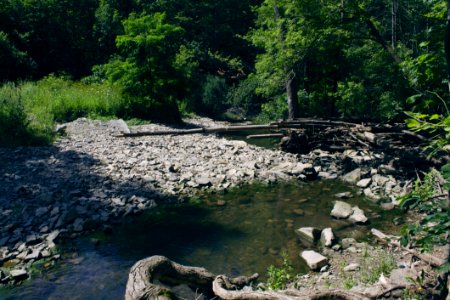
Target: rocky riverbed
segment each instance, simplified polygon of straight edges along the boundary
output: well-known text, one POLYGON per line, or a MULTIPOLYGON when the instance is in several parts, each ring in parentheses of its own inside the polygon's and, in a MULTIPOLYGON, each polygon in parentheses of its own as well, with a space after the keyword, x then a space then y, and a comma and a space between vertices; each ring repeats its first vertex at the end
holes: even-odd
MULTIPOLYGON (((162 202, 183 202, 186 197, 204 190, 223 190, 238 185, 255 181, 271 182, 296 178, 300 180, 327 179, 340 179, 357 185, 368 198, 381 203, 385 209, 391 209, 397 204, 395 198, 407 190, 408 182, 395 167, 395 158, 388 158, 383 155, 357 151, 347 151, 343 153, 330 153, 318 150, 302 156, 252 146, 243 141, 234 141, 212 135, 159 136, 132 138, 121 138, 115 137, 123 127, 123 121, 96 121, 84 119, 65 124, 66 134, 51 146, 30 148, 0 149, 0 263, 5 271, 0 271, 0 282, 4 284, 18 282, 26 278, 33 263, 40 260, 50 261, 59 259, 58 246, 59 239, 72 238, 96 229, 114 230, 113 225, 119 223, 123 217, 139 213, 156 206, 162 202)), ((170 127, 154 124, 133 127, 133 131, 170 130, 170 127)), ((218 123, 200 118, 187 121, 190 126, 200 126, 215 127, 218 123)))

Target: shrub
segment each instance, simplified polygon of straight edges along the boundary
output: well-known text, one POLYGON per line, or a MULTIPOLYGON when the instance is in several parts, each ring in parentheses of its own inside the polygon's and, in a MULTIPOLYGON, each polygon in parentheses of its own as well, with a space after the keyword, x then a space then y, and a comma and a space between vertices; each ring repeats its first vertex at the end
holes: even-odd
POLYGON ((0 89, 0 146, 4 146, 33 145, 42 144, 48 142, 52 139, 52 132, 50 124, 46 123, 41 124, 36 120, 27 115, 21 93, 20 89, 11 83, 3 85, 0 89))
POLYGON ((228 87, 224 79, 220 77, 216 76, 208 75, 205 82, 203 87, 202 100, 203 106, 202 111, 213 116, 217 116, 225 112, 226 104, 226 96, 228 92, 228 87))

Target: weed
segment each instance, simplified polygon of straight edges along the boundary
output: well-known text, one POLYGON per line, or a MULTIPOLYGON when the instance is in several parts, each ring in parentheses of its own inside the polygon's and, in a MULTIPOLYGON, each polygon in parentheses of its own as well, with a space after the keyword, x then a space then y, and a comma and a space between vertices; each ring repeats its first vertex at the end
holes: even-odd
POLYGON ((273 265, 269 266, 267 271, 268 277, 266 285, 268 289, 273 290, 278 290, 285 289, 288 283, 292 281, 294 277, 292 264, 286 252, 282 252, 281 257, 282 255, 283 262, 281 267, 277 267, 273 265))
POLYGON ((373 284, 378 281, 379 277, 383 274, 388 276, 391 272, 396 266, 395 258, 384 250, 379 249, 372 252, 371 255, 363 256, 361 263, 361 274, 360 278, 361 282, 369 284, 373 284))

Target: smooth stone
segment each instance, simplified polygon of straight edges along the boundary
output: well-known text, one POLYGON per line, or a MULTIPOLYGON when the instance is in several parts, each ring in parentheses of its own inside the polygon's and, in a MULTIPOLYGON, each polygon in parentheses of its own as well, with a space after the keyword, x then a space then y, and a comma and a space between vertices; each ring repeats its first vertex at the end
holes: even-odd
POLYGON ((324 256, 312 250, 306 250, 301 253, 301 256, 311 270, 318 270, 328 264, 328 259, 324 256))
POLYGON ((365 216, 364 211, 357 206, 354 206, 353 209, 353 214, 347 219, 353 223, 364 224, 368 222, 368 218, 365 216))
POLYGON ((299 235, 300 239, 308 244, 314 244, 317 240, 320 235, 320 230, 316 229, 318 228, 310 227, 303 227, 298 229, 297 228, 296 233, 299 235))
POLYGON ((360 179, 362 180, 358 181, 356 185, 359 187, 363 188, 367 188, 370 184, 372 180, 371 178, 366 178, 364 179, 360 179))
POLYGON ((55 242, 60 234, 60 231, 59 230, 55 230, 51 232, 46 238, 47 241, 50 242, 55 242))
POLYGON ((346 272, 351 272, 356 271, 360 269, 360 265, 357 263, 352 263, 348 265, 342 269, 346 272))
POLYGON ((303 216, 305 214, 304 210, 300 209, 295 209, 294 208, 293 213, 299 216, 303 216))
POLYGON ((10 276, 16 281, 20 281, 25 279, 28 278, 28 274, 26 270, 22 269, 15 269, 10 271, 10 276))
POLYGON ((343 193, 339 193, 335 194, 335 197, 338 198, 343 199, 347 199, 353 197, 352 193, 350 192, 341 192, 343 193))
POLYGON ((353 210, 350 204, 347 203, 342 201, 336 201, 333 208, 331 212, 331 216, 336 218, 339 219, 345 219, 349 217, 353 212, 353 210))
POLYGON ((335 240, 335 238, 332 228, 326 228, 322 230, 320 240, 321 244, 326 247, 331 247, 333 244, 335 240))
POLYGON ((200 177, 196 177, 195 180, 195 181, 198 185, 198 186, 202 187, 203 186, 211 186, 212 184, 210 178, 201 176, 200 177))
POLYGON ((359 168, 356 169, 342 176, 342 180, 348 183, 352 183, 354 184, 358 182, 361 178, 361 169, 359 168))

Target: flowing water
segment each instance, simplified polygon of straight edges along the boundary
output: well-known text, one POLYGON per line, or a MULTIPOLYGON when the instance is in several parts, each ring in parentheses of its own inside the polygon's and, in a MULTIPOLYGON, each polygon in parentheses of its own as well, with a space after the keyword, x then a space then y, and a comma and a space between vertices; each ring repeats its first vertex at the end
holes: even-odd
POLYGON ((123 299, 128 270, 137 260, 153 255, 163 255, 182 264, 202 266, 215 273, 225 273, 229 275, 250 275, 257 271, 264 276, 269 265, 281 265, 281 253, 287 253, 298 273, 306 272, 306 268, 299 257, 299 252, 305 248, 298 239, 295 233, 296 228, 307 226, 314 226, 319 228, 332 227, 338 237, 349 237, 364 238, 372 226, 385 229, 391 224, 395 212, 381 214, 377 207, 364 200, 363 196, 356 196, 346 201, 353 204, 357 204, 364 209, 371 222, 370 226, 354 226, 342 221, 332 219, 329 215, 335 199, 334 194, 346 191, 357 192, 339 181, 318 181, 308 183, 294 182, 277 184, 269 186, 258 184, 248 185, 223 194, 209 194, 193 200, 200 203, 160 206, 145 214, 125 220, 118 227, 114 227, 112 234, 97 233, 90 237, 76 240, 64 247, 63 252, 66 253, 56 266, 37 275, 19 286, 0 290, 0 299, 123 299), (97 246, 92 242, 92 237, 101 241, 97 246))

